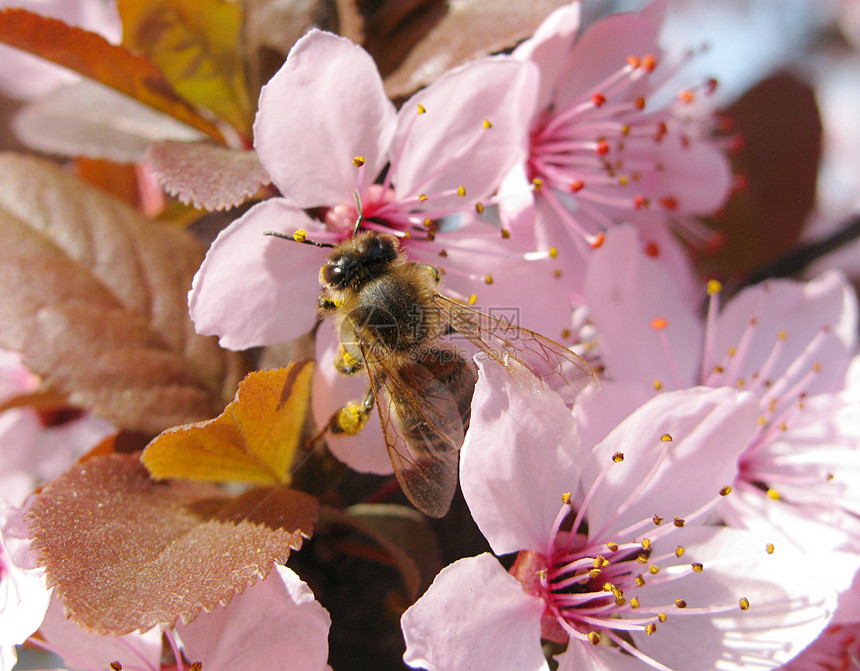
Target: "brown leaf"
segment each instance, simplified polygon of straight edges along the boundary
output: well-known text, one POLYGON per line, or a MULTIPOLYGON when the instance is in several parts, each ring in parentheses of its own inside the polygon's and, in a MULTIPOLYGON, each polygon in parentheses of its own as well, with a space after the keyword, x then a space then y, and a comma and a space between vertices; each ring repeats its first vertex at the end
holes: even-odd
POLYGON ((777 73, 756 84, 726 111, 734 125, 733 131, 739 133, 744 141, 740 151, 733 157, 735 170, 744 178, 745 186, 729 203, 722 215, 716 219, 716 225, 725 237, 725 247, 702 263, 706 273, 723 277, 738 276, 765 265, 795 248, 805 222, 815 202, 816 182, 822 147, 822 126, 813 88, 789 73, 777 73))
POLYGON ((380 11, 366 25, 367 38, 364 46, 374 57, 385 78, 386 93, 393 98, 404 97, 429 84, 446 71, 471 59, 510 48, 531 35, 544 18, 554 9, 566 3, 565 0, 537 0, 527 3, 516 0, 462 0, 447 3, 447 11, 440 20, 439 2, 417 2, 411 14, 403 16, 402 3, 386 2, 386 11, 380 11))
POLYGON ((123 25, 123 44, 149 58, 161 71, 177 92, 187 100, 208 109, 250 140, 253 111, 247 88, 241 42, 243 19, 242 3, 219 0, 162 0, 158 2, 141 2, 137 0, 118 0, 117 5, 123 25))
POLYGON ((177 95, 163 75, 149 60, 121 46, 113 45, 100 35, 67 25, 59 20, 41 16, 23 9, 7 9, 0 10, 0 41, 66 67, 115 89, 202 132, 216 141, 224 143, 224 138, 216 126, 201 116, 177 95))
POLYGON ((184 203, 190 203, 198 209, 219 210, 235 207, 270 183, 271 179, 260 163, 255 152, 231 149, 204 142, 181 142, 168 141, 151 144, 146 160, 167 193, 178 197, 184 203))
POLYGON ((27 104, 16 115, 13 121, 14 134, 28 146, 44 153, 78 157, 104 158, 121 163, 140 163, 153 139, 191 141, 200 140, 204 136, 196 130, 129 97, 92 80, 83 79, 76 83, 58 88, 45 96, 27 104))
POLYGON ((310 361, 292 363, 287 368, 252 372, 240 384, 235 398, 218 418, 196 424, 169 429, 156 438, 144 451, 143 462, 153 476, 158 478, 177 477, 216 482, 240 482, 266 484, 288 484, 291 479, 291 468, 307 416, 313 367, 310 361))
POLYGON ((231 372, 232 355, 219 349, 214 339, 197 336, 187 313, 186 294, 203 252, 186 232, 148 222, 134 210, 46 161, 7 153, 0 157, 0 346, 20 352, 27 366, 43 378, 47 386, 65 396, 70 403, 103 416, 123 428, 154 434, 170 426, 212 417, 222 409, 221 389, 231 372))
POLYGON ((57 586, 69 616, 82 628, 100 634, 121 634, 190 621, 203 611, 211 611, 269 573, 275 561, 284 562, 292 549, 300 549, 304 537, 310 537, 317 512, 317 501, 311 496, 291 489, 253 491, 237 499, 226 497, 214 486, 186 481, 153 481, 135 454, 90 457, 44 487, 28 513, 34 547, 41 552, 40 563, 45 566, 49 584, 57 586))

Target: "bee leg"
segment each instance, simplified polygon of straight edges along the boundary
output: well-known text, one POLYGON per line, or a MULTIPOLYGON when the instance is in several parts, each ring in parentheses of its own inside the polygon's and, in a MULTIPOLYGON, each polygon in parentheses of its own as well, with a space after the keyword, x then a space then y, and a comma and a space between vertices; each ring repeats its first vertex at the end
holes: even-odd
POLYGON ((355 374, 364 368, 364 362, 360 355, 358 355, 340 343, 334 363, 336 370, 343 375, 351 375, 355 374))
POLYGON ((333 434, 337 434, 356 435, 363 429, 373 409, 374 403, 374 396, 371 388, 368 391, 365 396, 361 401, 351 401, 334 413, 327 423, 326 428, 333 434))

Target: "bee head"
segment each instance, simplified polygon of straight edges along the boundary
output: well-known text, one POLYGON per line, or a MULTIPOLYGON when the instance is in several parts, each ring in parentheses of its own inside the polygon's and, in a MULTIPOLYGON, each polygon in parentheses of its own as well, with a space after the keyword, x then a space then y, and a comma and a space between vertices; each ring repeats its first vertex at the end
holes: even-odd
POLYGON ((321 282, 328 287, 334 289, 358 288, 371 279, 383 273, 400 256, 399 243, 395 237, 373 231, 366 231, 335 249, 330 255, 325 265, 321 268, 320 275, 321 282))

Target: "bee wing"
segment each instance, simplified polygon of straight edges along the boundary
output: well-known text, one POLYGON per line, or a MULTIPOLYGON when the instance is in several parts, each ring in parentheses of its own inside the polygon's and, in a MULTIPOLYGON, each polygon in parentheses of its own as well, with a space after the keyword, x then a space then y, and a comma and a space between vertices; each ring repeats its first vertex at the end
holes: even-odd
POLYGON ((449 390, 421 362, 411 361, 403 366, 386 365, 386 359, 377 359, 366 353, 365 360, 387 447, 397 478, 405 494, 416 507, 429 516, 442 518, 448 511, 457 484, 459 451, 464 439, 464 429, 457 403, 449 390))
POLYGON ((436 293, 435 303, 445 321, 488 356, 506 368, 522 387, 539 396, 546 387, 555 391, 568 403, 572 403, 584 392, 595 392, 599 385, 594 371, 586 361, 565 347, 537 333, 480 312, 436 293))

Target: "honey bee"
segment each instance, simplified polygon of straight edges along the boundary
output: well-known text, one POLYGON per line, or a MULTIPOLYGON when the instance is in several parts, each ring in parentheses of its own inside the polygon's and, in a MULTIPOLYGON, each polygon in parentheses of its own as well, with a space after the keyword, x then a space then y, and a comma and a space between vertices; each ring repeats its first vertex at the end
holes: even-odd
MULTIPOLYGON (((588 363, 566 348, 541 335, 470 308, 437 292, 442 273, 433 266, 406 259, 395 236, 365 229, 339 245, 313 244, 333 248, 319 274, 322 290, 318 302, 322 318, 333 317, 341 341, 335 365, 339 372, 350 375, 366 369, 371 384, 365 398, 347 405, 333 416, 326 427, 333 433, 357 433, 363 427, 374 406, 378 409, 384 437, 397 480, 412 503, 431 518, 446 515, 456 488, 459 453, 469 421, 472 396, 477 379, 477 366, 464 350, 447 341, 447 337, 458 333, 489 358, 502 365, 523 387, 538 395, 550 388, 572 403, 585 389, 596 386, 596 377, 588 363)), ((301 235, 287 238, 309 243, 301 235)))

